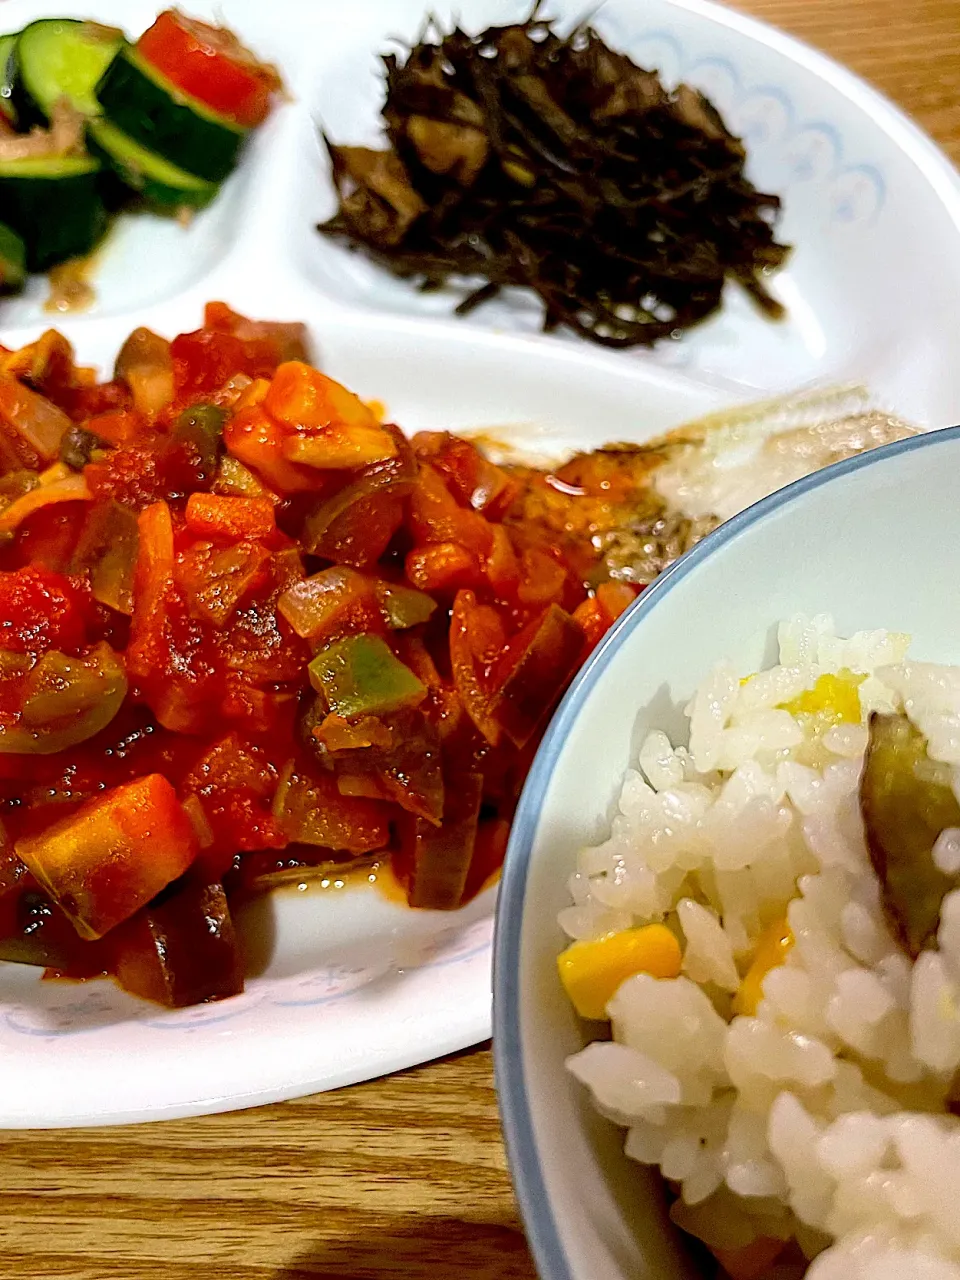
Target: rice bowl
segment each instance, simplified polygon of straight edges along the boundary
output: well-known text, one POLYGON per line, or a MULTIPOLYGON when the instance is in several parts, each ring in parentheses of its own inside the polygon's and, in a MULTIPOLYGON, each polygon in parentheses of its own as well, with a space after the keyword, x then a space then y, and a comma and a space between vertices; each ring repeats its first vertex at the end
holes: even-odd
MULTIPOLYGON (((722 1153, 711 1170, 697 1149, 662 1140, 669 1118, 694 1114, 725 1093, 729 1112, 758 1085, 748 1074, 758 1055, 751 1040, 733 1082, 726 1061, 727 1040, 772 1020, 771 991, 795 1021, 785 1023, 827 1083, 784 1079, 759 1102, 759 1139, 740 1116, 721 1131, 744 1151, 736 1193, 755 1213, 706 1213, 740 1233, 713 1239, 718 1249, 756 1238, 765 1209, 765 1258, 733 1258, 744 1275, 782 1278, 800 1275, 954 1276, 949 1164, 953 1071, 952 1018, 928 1021, 941 1040, 914 1045, 909 1009, 937 1008, 952 980, 949 942, 933 935, 918 966, 890 928, 858 827, 856 788, 867 710, 896 711, 907 692, 889 678, 906 661, 914 676, 959 660, 960 600, 951 588, 960 517, 955 497, 960 431, 954 428, 895 445, 800 482, 726 523, 649 588, 582 674, 555 718, 522 797, 500 897, 495 976, 495 1052, 508 1153, 527 1230, 543 1280, 677 1280, 715 1274, 665 1212, 696 1171, 702 1175, 698 1209, 714 1195, 718 1167, 731 1200, 722 1153), (669 885, 670 850, 658 848, 635 909, 609 892, 575 879, 586 855, 601 870, 624 819, 620 803, 625 769, 638 776, 654 805, 676 780, 704 787, 706 810, 718 809, 717 757, 694 762, 685 707, 722 658, 737 676, 728 718, 711 750, 726 752, 726 781, 742 755, 777 783, 781 765, 797 766, 772 809, 788 809, 790 862, 782 884, 765 887, 770 903, 742 940, 720 917, 698 875, 669 885), (672 933, 682 960, 709 959, 716 977, 677 969, 664 983, 633 981, 624 987, 693 988, 706 1004, 718 1043, 704 1061, 706 1088, 694 1102, 606 1099, 607 1114, 626 1122, 619 1128, 598 1114, 591 1093, 565 1064, 588 1044, 580 1072, 594 1054, 632 1048, 658 1067, 661 1095, 677 1098, 690 1060, 682 1050, 672 1064, 666 1035, 654 1044, 611 1044, 609 1027, 580 1019, 557 978, 557 959, 573 934, 588 939, 628 922, 638 932, 655 926, 672 933), (756 982, 757 1006, 734 1019, 729 951, 740 983, 751 972, 761 935, 798 909, 831 959, 823 970, 809 960, 802 937, 756 982), (810 694, 825 670, 837 677, 849 662, 858 667, 856 723, 844 716, 810 734, 782 704, 810 694), (776 619, 825 612, 837 619, 832 637, 821 621, 803 632, 819 635, 802 694, 782 680, 776 619), (826 1204, 808 1174, 832 1158, 822 1135, 853 1140, 861 1113, 874 1133, 899 1123, 873 1164, 842 1166, 842 1177, 822 1173, 826 1204), (795 1122, 786 1143, 795 1166, 772 1150, 767 1128, 778 1095, 794 1095, 809 1118, 805 1155, 795 1122), (819 825, 796 785, 813 776, 818 798, 832 780, 838 789, 812 849, 806 841, 819 825), (807 1007, 777 985, 803 985, 810 965, 820 992, 849 997, 833 1005, 820 993, 807 1007), (924 1151, 942 1147, 926 1165, 902 1160, 899 1145, 915 1132, 924 1151), (881 627, 857 655, 843 638, 881 627), (887 958, 886 996, 877 997, 873 969, 887 958), (624 1156, 624 1128, 636 1130, 630 1151, 650 1164, 624 1156), (796 1244, 770 1257, 779 1233, 796 1244), (861 941, 846 933, 858 919, 866 927, 861 941), (662 1105, 641 1124, 629 1122, 651 1105, 662 1105), (650 882, 669 892, 652 903, 650 882), (914 636, 908 658, 899 632, 914 636)), ((948 753, 956 709, 933 702, 919 721, 934 757, 948 753)), ((724 881, 742 881, 745 858, 733 839, 725 845, 724 881)), ((956 833, 937 852, 944 866, 956 868, 956 833)), ((740 843, 772 817, 751 811, 740 843)), ((921 694, 950 697, 956 673, 921 694)), ((694 870, 712 863, 712 845, 689 857, 694 870)))
POLYGON ((875 630, 840 640, 827 618, 794 619, 779 628, 780 664, 742 681, 728 664, 718 665, 689 704, 689 745, 673 746, 662 731, 648 733, 624 782, 610 838, 581 852, 561 924, 571 939, 591 940, 666 919, 681 938, 682 972, 673 979, 639 973, 623 982, 608 1004, 614 1039, 593 1042, 567 1061, 607 1117, 626 1128, 626 1155, 658 1168, 679 1193, 670 1214, 679 1225, 704 1240, 735 1275, 802 1275, 817 1280, 905 1276, 960 1278, 960 1233, 951 1190, 960 1178, 960 1130, 941 1118, 960 1058, 960 891, 943 903, 937 951, 925 951, 912 965, 886 927, 876 876, 867 855, 857 799, 870 713, 905 709, 928 733, 931 755, 954 765, 960 757, 960 669, 905 661, 908 637, 875 630), (780 962, 755 968, 759 942, 785 918, 794 941, 780 962), (853 690, 858 713, 839 716, 836 704, 853 690), (758 987, 742 1006, 745 985, 758 987))

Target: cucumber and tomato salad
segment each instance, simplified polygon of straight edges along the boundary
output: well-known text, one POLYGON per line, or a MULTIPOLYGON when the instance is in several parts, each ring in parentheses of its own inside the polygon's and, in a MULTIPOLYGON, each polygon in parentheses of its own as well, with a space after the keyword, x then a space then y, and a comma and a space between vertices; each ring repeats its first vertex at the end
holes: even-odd
POLYGON ((100 188, 100 163, 89 155, 34 157, 5 161, 0 157, 0 208, 4 221, 23 240, 26 269, 41 273, 71 257, 80 256, 90 251, 106 230, 107 215, 100 188))
POLYGON ((170 10, 163 12, 134 45, 124 45, 106 69, 95 90, 102 117, 91 129, 96 148, 128 184, 160 205, 202 206, 216 194, 216 185, 231 173, 248 133, 267 117, 272 95, 282 86, 274 69, 260 62, 230 32, 170 10))
POLYGON ((38 19, 16 35, 0 36, 0 212, 7 226, 0 226, 0 288, 14 287, 24 270, 44 270, 62 260, 88 252, 102 234, 120 185, 162 209, 199 208, 209 203, 235 165, 244 139, 268 114, 272 96, 281 86, 275 70, 259 62, 230 32, 170 11, 164 12, 134 46, 117 29, 69 18, 38 19), (71 113, 79 130, 66 149, 57 149, 64 116, 71 113), (3 146, 16 132, 30 134, 30 157, 15 153, 21 148, 3 146), (4 230, 22 247, 22 255, 3 236, 4 230))
POLYGON ((248 131, 226 118, 219 117, 202 103, 189 99, 155 70, 136 48, 127 47, 120 52, 107 69, 97 89, 97 96, 105 118, 139 145, 148 148, 158 156, 208 182, 221 182, 232 171, 248 131))
POLYGON ((0 126, 16 127, 16 113, 13 103, 13 93, 14 53, 17 39, 16 35, 1 35, 0 40, 0 126))
POLYGON ((155 23, 140 38, 136 46, 138 55, 173 87, 191 100, 207 108, 215 117, 244 129, 253 129, 264 121, 269 112, 273 95, 283 88, 275 68, 261 62, 228 30, 190 18, 176 10, 167 10, 159 15, 155 23))
POLYGON ((199 209, 210 203, 218 193, 219 187, 215 182, 208 181, 175 165, 156 152, 142 145, 107 118, 90 121, 88 128, 88 143, 93 154, 110 168, 128 188, 141 196, 151 204, 162 209, 199 209))
POLYGON ((105 231, 107 220, 101 187, 101 164, 85 152, 82 116, 97 109, 94 87, 123 40, 121 31, 72 19, 44 19, 32 23, 17 35, 0 37, 0 98, 4 105, 4 128, 0 136, 0 216, 7 231, 19 243, 19 252, 12 251, 8 239, 0 263, 5 290, 21 284, 25 270, 41 272, 71 257, 87 253, 105 231))
POLYGON ((60 18, 34 20, 15 38, 12 98, 20 129, 36 125, 48 125, 57 102, 64 99, 86 118, 100 113, 95 91, 99 81, 125 41, 123 31, 90 21, 60 18))

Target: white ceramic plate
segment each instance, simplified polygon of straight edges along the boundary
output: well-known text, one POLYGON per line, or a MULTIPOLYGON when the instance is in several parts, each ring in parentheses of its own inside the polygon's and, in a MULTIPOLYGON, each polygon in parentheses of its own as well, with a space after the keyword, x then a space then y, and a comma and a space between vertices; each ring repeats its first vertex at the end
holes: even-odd
MULTIPOLYGON (((0 341, 15 346, 54 322, 73 340, 81 358, 109 366, 124 336, 139 323, 170 335, 200 325, 203 301, 218 298, 255 317, 308 321, 322 366, 367 397, 377 397, 407 429, 524 426, 524 443, 559 449, 648 436, 723 404, 814 382, 869 381, 881 399, 920 423, 939 424, 960 418, 960 378, 954 348, 960 313, 960 179, 932 144, 881 98, 831 62, 758 24, 698 0, 608 0, 595 19, 606 38, 673 80, 683 77, 707 90, 750 146, 755 181, 785 196, 784 235, 799 246, 774 286, 791 311, 787 322, 773 326, 732 293, 722 314, 689 337, 649 353, 619 355, 535 333, 536 315, 520 300, 481 310, 469 322, 450 319, 451 298, 424 299, 314 233, 334 204, 317 135, 318 120, 339 141, 375 140, 380 89, 377 59, 391 35, 415 35, 426 0, 313 0, 222 0, 187 7, 226 22, 281 68, 295 99, 271 117, 219 199, 187 229, 146 216, 121 220, 100 252, 95 281, 99 301, 88 314, 60 320, 42 313, 46 284, 38 279, 20 299, 0 304, 0 341)), ((368 1078, 473 1044, 489 1035, 492 891, 456 914, 415 913, 386 901, 375 888, 331 889, 277 895, 261 904, 249 931, 269 959, 242 997, 173 1014, 147 1006, 100 982, 80 986, 40 983, 32 971, 0 965, 0 1126, 42 1126, 154 1119, 251 1105, 368 1078)), ((137 0, 0 0, 0 30, 14 30, 43 13, 89 15, 139 33, 153 18, 156 6, 137 0)), ((526 14, 527 0, 466 0, 454 7, 464 24, 480 26, 526 14)), ((585 6, 556 0, 554 14, 578 16, 585 6)), ((429 5, 446 20, 453 4, 429 5)))

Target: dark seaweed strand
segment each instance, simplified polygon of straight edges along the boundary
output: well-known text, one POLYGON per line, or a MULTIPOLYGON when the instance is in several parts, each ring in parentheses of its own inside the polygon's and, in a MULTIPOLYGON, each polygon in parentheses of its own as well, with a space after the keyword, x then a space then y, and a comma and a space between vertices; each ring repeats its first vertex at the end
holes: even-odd
POLYGON ((560 38, 535 10, 530 20, 469 35, 458 27, 444 35, 434 18, 404 57, 385 55, 386 101, 383 113, 395 170, 370 178, 369 161, 380 153, 329 145, 341 207, 319 230, 361 249, 392 272, 426 290, 477 278, 456 310, 463 315, 508 287, 532 288, 544 304, 544 328, 567 327, 597 342, 617 348, 650 343, 696 324, 718 308, 725 279, 737 279, 768 314, 780 314, 762 276, 782 263, 788 251, 773 235, 780 199, 757 191, 744 176, 745 151, 706 98, 686 86, 668 94, 657 77, 608 47, 589 25, 560 38))

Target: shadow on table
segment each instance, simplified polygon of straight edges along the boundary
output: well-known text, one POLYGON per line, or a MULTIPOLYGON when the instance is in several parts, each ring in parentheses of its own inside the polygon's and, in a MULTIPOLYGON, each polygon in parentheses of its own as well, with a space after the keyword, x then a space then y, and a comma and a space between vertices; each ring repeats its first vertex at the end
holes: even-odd
POLYGON ((455 1218, 402 1215, 379 1222, 364 1234, 346 1233, 338 1238, 321 1240, 292 1260, 291 1265, 276 1272, 272 1280, 420 1280, 429 1275, 446 1280, 467 1276, 472 1280, 536 1280, 535 1270, 522 1232, 510 1226, 471 1222, 455 1218))

